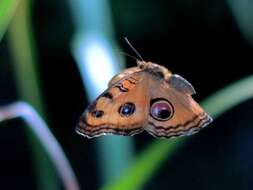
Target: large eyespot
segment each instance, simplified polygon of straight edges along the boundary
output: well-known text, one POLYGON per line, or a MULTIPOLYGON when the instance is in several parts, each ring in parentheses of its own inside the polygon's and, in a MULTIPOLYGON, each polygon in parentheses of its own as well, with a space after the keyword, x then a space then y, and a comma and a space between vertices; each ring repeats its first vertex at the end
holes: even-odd
POLYGON ((132 115, 135 111, 135 105, 133 103, 129 102, 127 103, 126 103, 120 106, 119 110, 119 114, 123 117, 126 117, 132 115))
POLYGON ((157 98, 152 100, 150 105, 150 115, 155 119, 159 121, 166 121, 172 118, 172 117, 174 113, 174 109, 172 105, 168 100, 160 98, 157 98))

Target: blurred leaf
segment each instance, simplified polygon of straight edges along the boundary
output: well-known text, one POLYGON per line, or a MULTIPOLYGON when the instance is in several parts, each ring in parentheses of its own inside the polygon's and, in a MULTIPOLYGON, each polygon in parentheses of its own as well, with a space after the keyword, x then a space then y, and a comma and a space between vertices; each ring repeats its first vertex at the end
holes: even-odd
POLYGON ((0 3, 0 42, 6 30, 11 19, 14 14, 16 9, 19 2, 19 0, 1 0, 0 3))
MULTIPOLYGON (((82 78, 86 92, 90 101, 93 101, 95 97, 99 95, 103 90, 107 88, 107 82, 122 69, 123 63, 115 54, 115 49, 118 49, 113 39, 114 34, 110 11, 110 1, 106 0, 103 1, 99 0, 78 0, 74 1, 69 1, 76 27, 76 33, 73 39, 72 46, 72 50, 82 78)), ((134 157, 133 140, 131 137, 113 136, 104 136, 96 140, 96 150, 98 155, 100 155, 97 160, 100 177, 103 184, 113 181, 128 167, 134 157)))
POLYGON ((63 183, 63 187, 67 190, 80 190, 77 180, 73 171, 65 154, 57 140, 49 129, 46 123, 32 106, 24 102, 16 102, 6 106, 0 107, 0 122, 17 118, 22 118, 29 130, 36 136, 38 141, 40 142, 44 149, 47 153, 55 167, 56 171, 63 183))
MULTIPOLYGON (((106 186, 101 189, 103 190, 137 190, 141 189, 162 164, 164 162, 172 155, 174 151, 178 146, 183 144, 187 138, 182 138, 174 140, 156 140, 149 145, 146 149, 136 160, 120 178, 113 183, 111 183, 106 186)), ((223 114, 230 109, 251 98, 253 98, 253 75, 248 77, 240 80, 226 87, 215 93, 203 101, 202 105, 209 114, 214 118, 216 118, 223 114)))
POLYGON ((241 33, 245 39, 245 42, 250 43, 252 46, 253 44, 253 5, 253 1, 247 0, 227 0, 228 6, 231 10, 231 12, 234 17, 239 29, 241 33))
POLYGON ((135 190, 140 189, 152 175, 154 175, 154 171, 161 165, 162 161, 165 161, 170 156, 171 156, 179 145, 182 145, 182 139, 176 139, 169 141, 165 139, 163 140, 155 140, 136 160, 121 177, 120 179, 116 180, 116 182, 112 183, 105 187, 101 189, 104 190, 124 190, 128 189, 135 190))
MULTIPOLYGON (((13 60, 14 77, 15 77, 16 86, 20 99, 27 102, 33 106, 45 120, 45 114, 42 94, 42 90, 40 88, 40 82, 36 67, 37 65, 36 53, 36 49, 34 41, 34 35, 32 30, 31 19, 31 0, 22 0, 17 8, 16 13, 11 22, 9 27, 8 34, 8 40, 11 56, 13 60)), ((60 189, 59 181, 54 170, 48 156, 41 145, 36 137, 31 131, 27 130, 26 132, 29 146, 31 153, 37 188, 42 190, 47 189, 60 189)))

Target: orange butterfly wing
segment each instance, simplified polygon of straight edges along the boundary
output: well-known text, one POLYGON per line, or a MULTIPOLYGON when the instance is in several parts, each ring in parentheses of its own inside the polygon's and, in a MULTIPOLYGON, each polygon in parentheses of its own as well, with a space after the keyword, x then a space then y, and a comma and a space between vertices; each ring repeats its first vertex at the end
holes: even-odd
MULTIPOLYGON (((149 82, 152 89, 156 88, 156 90, 151 91, 151 100, 149 113, 150 113, 148 125, 145 130, 155 137, 164 137, 166 138, 191 135, 197 132, 202 128, 209 124, 212 120, 212 119, 200 106, 191 96, 186 90, 178 90, 180 86, 174 86, 170 85, 167 81, 159 81, 151 79, 149 82), (170 111, 165 112, 166 109, 170 111), (162 121, 160 117, 163 117, 162 121), (163 114, 161 110, 164 112, 163 114)), ((191 90, 192 86, 191 85, 186 83, 191 90)), ((179 85, 184 85, 183 83, 179 85)))
POLYGON ((107 134, 132 135, 142 132, 144 130, 144 126, 147 125, 148 109, 147 102, 149 102, 149 94, 147 90, 147 84, 148 80, 146 78, 145 72, 136 72, 134 73, 123 77, 118 77, 118 82, 114 77, 114 81, 110 83, 109 88, 97 98, 94 102, 90 104, 81 117, 77 126, 76 131, 80 134, 89 138, 107 134))

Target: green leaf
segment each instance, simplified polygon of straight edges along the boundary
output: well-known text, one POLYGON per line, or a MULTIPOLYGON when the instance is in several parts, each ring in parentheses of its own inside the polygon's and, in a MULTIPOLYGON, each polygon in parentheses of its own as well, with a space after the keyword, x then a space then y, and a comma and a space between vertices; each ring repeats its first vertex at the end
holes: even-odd
POLYGON ((14 14, 16 9, 19 2, 19 0, 1 0, 0 3, 0 42, 9 24, 11 19, 14 14))
MULTIPOLYGON (((11 22, 8 31, 8 40, 11 57, 13 61, 12 61, 17 91, 20 99, 32 105, 39 113, 44 118, 46 118, 46 112, 44 108, 43 97, 43 93, 40 87, 41 82, 38 74, 37 67, 36 49, 33 30, 32 30, 31 7, 31 0, 22 0, 19 5, 11 22)), ((58 179, 50 161, 48 156, 39 142, 37 138, 31 131, 27 130, 26 133, 28 140, 28 144, 29 144, 34 168, 34 172, 36 180, 37 189, 43 190, 46 189, 52 189, 56 190, 61 188, 58 179)))

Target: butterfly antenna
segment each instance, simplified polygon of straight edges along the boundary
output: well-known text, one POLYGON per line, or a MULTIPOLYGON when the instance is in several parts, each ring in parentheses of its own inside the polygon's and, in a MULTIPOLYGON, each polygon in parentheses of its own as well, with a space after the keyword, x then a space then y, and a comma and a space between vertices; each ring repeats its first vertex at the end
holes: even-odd
POLYGON ((138 58, 134 56, 124 52, 119 52, 119 53, 127 56, 136 60, 138 60, 138 58))
MULTIPOLYGON (((124 38, 127 43, 132 49, 140 59, 142 61, 144 61, 140 54, 138 52, 129 41, 126 36, 125 38, 124 38)), ((132 57, 133 57, 133 56, 132 55, 132 57)), ((137 60, 138 60, 138 59, 137 58, 137 60)))

